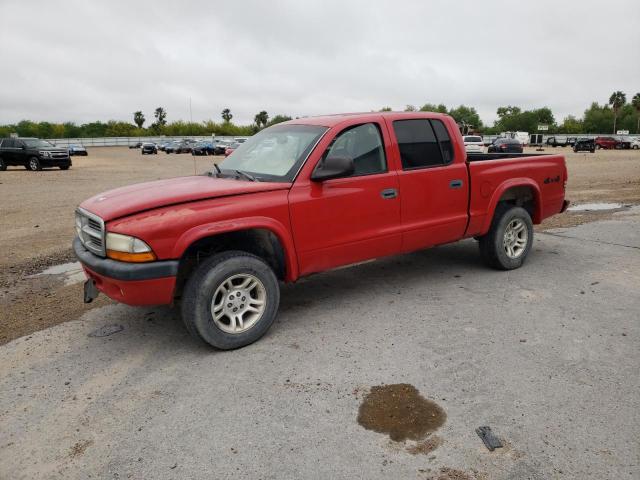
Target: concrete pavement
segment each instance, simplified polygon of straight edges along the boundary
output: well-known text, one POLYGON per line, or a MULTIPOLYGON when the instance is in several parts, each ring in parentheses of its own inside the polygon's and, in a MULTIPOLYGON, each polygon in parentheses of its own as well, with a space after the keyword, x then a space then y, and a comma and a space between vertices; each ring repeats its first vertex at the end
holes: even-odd
POLYGON ((231 352, 213 351, 191 340, 172 309, 112 305, 90 311, 84 317, 0 346, 0 479, 136 478, 140 479, 283 478, 469 478, 485 479, 640 478, 640 210, 617 213, 613 220, 538 234, 526 266, 513 272, 496 272, 481 265, 474 240, 313 276, 283 290, 280 316, 268 334, 256 344, 231 352), (370 386, 409 383, 447 412, 446 422, 435 434, 438 447, 425 455, 357 424, 358 409, 370 386), (505 441, 505 448, 489 453, 473 430, 487 424, 505 441), (100 338, 86 336, 97 328, 115 323, 125 326, 122 332, 100 338))

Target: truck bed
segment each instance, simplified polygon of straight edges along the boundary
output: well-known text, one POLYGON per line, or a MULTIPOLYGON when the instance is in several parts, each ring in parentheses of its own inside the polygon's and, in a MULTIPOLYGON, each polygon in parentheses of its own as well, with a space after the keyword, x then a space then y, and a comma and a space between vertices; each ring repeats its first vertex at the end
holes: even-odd
POLYGON ((467 162, 474 162, 490 160, 518 159, 527 157, 548 156, 553 154, 545 153, 480 153, 467 153, 467 162))

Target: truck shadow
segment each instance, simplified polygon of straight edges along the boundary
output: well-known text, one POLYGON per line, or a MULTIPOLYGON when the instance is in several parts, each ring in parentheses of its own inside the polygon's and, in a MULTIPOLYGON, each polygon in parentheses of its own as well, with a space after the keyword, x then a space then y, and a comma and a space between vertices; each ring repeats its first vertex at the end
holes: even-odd
MULTIPOLYGON (((457 243, 404 255, 396 256, 342 268, 307 277, 294 284, 281 285, 281 300, 278 319, 266 337, 277 343, 279 334, 286 330, 287 325, 302 324, 309 319, 309 315, 318 315, 318 309, 322 312, 337 305, 356 304, 367 300, 367 296, 388 297, 390 303, 400 295, 416 295, 420 292, 428 292, 436 285, 458 284, 466 282, 465 277, 495 273, 481 262, 476 242, 472 240, 457 243)), ((222 353, 191 337, 186 330, 180 317, 179 307, 154 307, 138 309, 120 305, 110 305, 112 310, 104 315, 125 325, 126 335, 117 334, 110 338, 124 350, 141 348, 141 343, 151 347, 161 356, 170 355, 179 352, 198 355, 216 353, 222 353)))
POLYGON ((470 240, 403 255, 395 256, 341 268, 307 277, 294 284, 282 286, 280 310, 280 314, 295 314, 307 307, 325 302, 336 303, 349 300, 367 292, 399 294, 407 287, 422 283, 426 289, 433 283, 454 282, 471 272, 492 271, 482 263, 478 250, 477 242, 470 240))

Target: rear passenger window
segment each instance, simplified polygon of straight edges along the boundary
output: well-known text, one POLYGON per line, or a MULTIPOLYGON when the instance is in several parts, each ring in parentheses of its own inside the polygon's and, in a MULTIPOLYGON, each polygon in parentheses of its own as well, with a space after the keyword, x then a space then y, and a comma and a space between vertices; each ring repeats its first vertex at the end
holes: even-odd
POLYGON ((412 119, 408 120, 397 120, 393 122, 394 129, 397 139, 401 157, 402 166, 404 170, 434 166, 443 165, 442 155, 440 147, 430 121, 425 119, 412 119))
POLYGON ((386 160, 380 132, 377 126, 371 123, 348 128, 340 133, 333 141, 325 154, 324 159, 328 156, 346 156, 352 158, 354 162, 355 170, 352 176, 366 175, 387 172, 386 160))
POLYGON ((447 130, 443 123, 439 120, 431 120, 433 126, 441 149, 443 158, 444 164, 449 164, 453 159, 453 146, 447 130))

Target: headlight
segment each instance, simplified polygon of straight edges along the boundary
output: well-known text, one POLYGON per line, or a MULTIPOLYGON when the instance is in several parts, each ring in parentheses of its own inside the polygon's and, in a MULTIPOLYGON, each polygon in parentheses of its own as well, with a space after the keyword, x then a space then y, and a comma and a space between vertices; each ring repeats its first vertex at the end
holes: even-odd
POLYGON ((40 151, 39 153, 42 157, 46 158, 50 157, 50 152, 46 151, 40 151))
POLYGON ((106 253, 108 258, 121 261, 139 263, 152 261, 156 260, 156 256, 148 245, 143 241, 137 238, 131 236, 114 233, 107 233, 106 238, 106 253))

